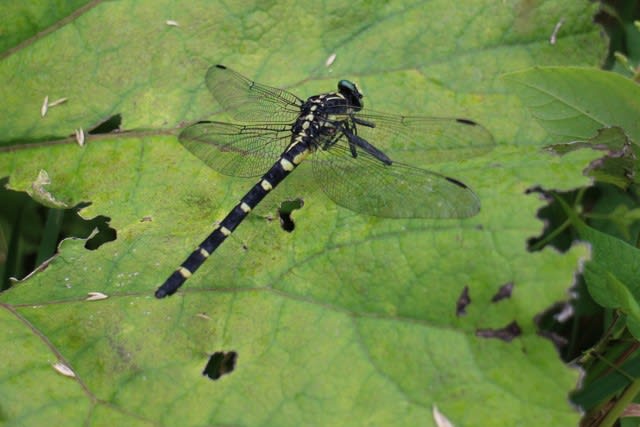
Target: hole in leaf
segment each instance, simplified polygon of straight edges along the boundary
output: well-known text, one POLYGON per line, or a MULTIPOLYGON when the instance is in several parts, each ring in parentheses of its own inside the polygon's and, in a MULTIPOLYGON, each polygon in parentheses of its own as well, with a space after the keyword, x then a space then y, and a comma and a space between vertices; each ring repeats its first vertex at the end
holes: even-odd
POLYGON ((202 373, 202 375, 214 380, 218 379, 223 375, 231 373, 235 368, 238 355, 234 350, 229 352, 216 352, 211 355, 207 364, 202 373))
POLYGON ((472 126, 476 126, 479 125, 475 122, 469 119, 463 118, 458 118, 455 120, 459 123, 468 125, 472 126))
POLYGON ((105 243, 116 240, 117 236, 116 230, 110 227, 109 224, 110 218, 102 215, 100 215, 86 222, 93 225, 92 230, 97 230, 93 236, 86 241, 85 248, 89 250, 95 250, 105 243))
POLYGON ((100 123, 87 132, 92 135, 99 134, 103 134, 120 131, 121 128, 122 118, 121 114, 115 114, 100 123))
POLYGON ((496 293, 492 298, 491 301, 493 302, 497 302, 503 299, 510 298, 514 287, 514 282, 511 281, 506 283, 501 286, 500 287, 496 293))
POLYGON ((476 336, 483 338, 496 338, 504 341, 509 342, 521 335, 522 331, 517 322, 515 320, 503 328, 493 329, 476 329, 476 336))
POLYGON ((471 302, 469 294, 469 287, 465 286, 462 291, 457 301, 456 306, 456 314, 458 317, 461 316, 466 315, 466 308, 471 302))
POLYGON ((605 319, 606 315, 600 306, 592 300, 585 284, 583 277, 578 276, 577 281, 571 292, 572 298, 568 301, 558 302, 535 316, 534 322, 538 328, 538 334, 551 340, 554 344, 565 362, 573 361, 595 346, 604 334, 604 328, 608 323, 605 319), (576 334, 577 330, 583 330, 588 332, 576 334))
POLYGON ((543 312, 535 315, 534 322, 538 328, 538 334, 550 340, 561 354, 565 352, 569 341, 568 337, 563 333, 562 326, 567 324, 571 325, 574 317, 574 309, 571 302, 557 302, 548 308, 543 312))
POLYGON ((301 209, 304 204, 303 200, 299 198, 298 199, 283 201, 278 210, 280 221, 281 226, 284 230, 288 232, 292 232, 295 228, 295 224, 292 218, 292 214, 294 210, 301 209))
POLYGON ((82 238, 89 238, 85 244, 86 249, 96 249, 105 242, 116 240, 116 231, 108 226, 109 218, 101 215, 88 221, 80 217, 78 211, 89 204, 81 204, 69 209, 48 208, 37 202, 26 193, 6 189, 8 178, 0 179, 0 248, 0 291, 9 288, 11 276, 22 279, 55 254, 61 240, 71 237, 82 238), (91 235, 97 229, 96 234, 91 235))

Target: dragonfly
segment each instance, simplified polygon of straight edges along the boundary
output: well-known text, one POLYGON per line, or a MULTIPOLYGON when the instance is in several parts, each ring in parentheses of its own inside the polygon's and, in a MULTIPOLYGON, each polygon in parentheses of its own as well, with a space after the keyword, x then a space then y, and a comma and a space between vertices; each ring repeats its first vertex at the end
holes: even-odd
POLYGON ((419 147, 439 157, 451 158, 452 152, 474 157, 492 148, 493 138, 483 126, 469 119, 417 117, 385 114, 364 109, 363 95, 354 82, 340 79, 336 91, 312 96, 305 100, 287 91, 257 83, 223 65, 214 65, 207 71, 205 79, 206 86, 215 99, 236 123, 211 121, 198 122, 184 129, 179 136, 179 142, 209 167, 225 175, 240 177, 261 177, 211 233, 166 280, 155 292, 157 299, 173 295, 229 236, 258 204, 299 165, 306 159, 310 159, 315 184, 337 204, 358 213, 389 218, 428 218, 439 219, 471 217, 480 211, 480 202, 475 193, 460 180, 429 170, 411 166, 394 160, 379 147, 419 147))

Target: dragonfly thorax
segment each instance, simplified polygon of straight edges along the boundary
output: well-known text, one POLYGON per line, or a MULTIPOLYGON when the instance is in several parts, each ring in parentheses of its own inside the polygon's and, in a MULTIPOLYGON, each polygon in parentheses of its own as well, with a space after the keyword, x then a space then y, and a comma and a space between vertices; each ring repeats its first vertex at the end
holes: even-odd
POLYGON ((319 95, 308 98, 301 107, 300 114, 292 126, 292 142, 299 141, 303 141, 309 144, 309 147, 313 150, 319 146, 323 146, 333 140, 337 133, 340 127, 350 121, 353 114, 361 108, 362 103, 358 100, 358 105, 354 106, 343 94, 338 92, 319 95))

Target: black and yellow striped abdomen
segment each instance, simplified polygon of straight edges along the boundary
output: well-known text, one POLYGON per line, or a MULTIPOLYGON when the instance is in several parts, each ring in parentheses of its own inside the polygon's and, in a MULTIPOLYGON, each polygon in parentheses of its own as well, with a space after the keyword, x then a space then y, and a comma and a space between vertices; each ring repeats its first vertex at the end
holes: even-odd
POLYGON ((295 138, 288 149, 280 158, 227 215, 213 231, 170 276, 155 292, 156 298, 162 298, 171 295, 177 291, 182 285, 227 238, 256 206, 262 201, 267 194, 287 177, 301 162, 309 152, 309 146, 303 133, 295 138))

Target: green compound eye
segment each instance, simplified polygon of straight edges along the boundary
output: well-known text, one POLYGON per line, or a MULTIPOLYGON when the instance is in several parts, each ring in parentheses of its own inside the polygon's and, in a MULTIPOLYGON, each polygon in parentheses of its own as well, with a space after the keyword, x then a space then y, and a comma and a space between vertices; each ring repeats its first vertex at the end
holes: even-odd
POLYGON ((339 93, 343 95, 350 105, 360 110, 363 106, 361 100, 363 96, 354 83, 348 80, 340 80, 338 83, 338 89, 339 93))

